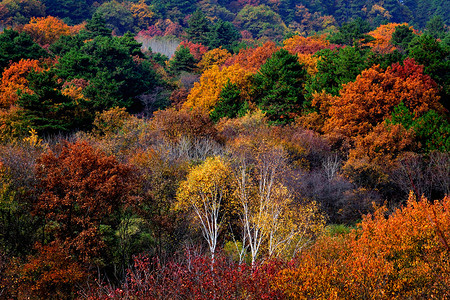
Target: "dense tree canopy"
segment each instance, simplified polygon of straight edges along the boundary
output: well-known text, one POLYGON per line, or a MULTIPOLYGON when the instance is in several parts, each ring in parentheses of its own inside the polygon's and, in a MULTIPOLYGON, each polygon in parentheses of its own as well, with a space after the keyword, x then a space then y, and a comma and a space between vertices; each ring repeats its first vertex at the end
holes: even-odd
POLYGON ((448 5, 442 0, 365 1, 323 0, 186 0, 182 1, 130 0, 0 0, 0 297, 7 299, 298 299, 419 299, 447 299, 450 279, 449 256, 450 131, 450 38, 448 5))

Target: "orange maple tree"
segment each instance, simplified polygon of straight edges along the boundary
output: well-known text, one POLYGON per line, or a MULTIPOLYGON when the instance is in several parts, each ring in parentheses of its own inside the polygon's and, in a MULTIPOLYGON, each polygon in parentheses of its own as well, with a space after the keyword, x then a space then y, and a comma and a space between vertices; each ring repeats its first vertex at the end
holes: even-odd
MULTIPOLYGON (((408 26, 408 23, 389 23, 385 25, 381 25, 372 31, 367 33, 369 35, 375 38, 375 40, 370 42, 366 43, 366 46, 372 47, 372 50, 384 54, 389 53, 396 49, 394 45, 391 44, 392 35, 395 31, 396 27, 401 26, 408 26)), ((413 30, 412 26, 408 27, 413 30)))
POLYGON ((274 42, 270 41, 259 47, 255 48, 241 49, 238 54, 231 57, 225 62, 224 66, 230 66, 236 64, 240 66, 244 69, 254 73, 258 71, 261 66, 265 63, 267 59, 271 57, 273 53, 280 49, 274 42))
POLYGON ((413 59, 406 59, 401 65, 397 63, 383 71, 379 66, 375 66, 362 72, 355 81, 343 85, 339 95, 331 98, 328 110, 329 119, 325 120, 324 129, 325 133, 339 133, 351 138, 360 135, 366 135, 375 126, 388 117, 396 106, 403 102, 416 117, 423 115, 428 110, 433 109, 437 111, 442 111, 442 106, 439 102, 439 91, 436 83, 427 75, 423 73, 423 66, 417 65, 413 59))
POLYGON ((29 73, 33 70, 36 72, 40 72, 44 71, 43 63, 38 60, 27 59, 23 59, 18 62, 12 64, 9 68, 5 69, 2 75, 2 79, 0 85, 0 107, 7 109, 14 105, 18 98, 18 91, 26 93, 34 93, 28 87, 28 80, 26 79, 29 73))
POLYGON ((20 271, 21 275, 19 287, 21 296, 33 297, 37 297, 41 299, 47 299, 56 297, 67 299, 76 296, 78 286, 87 282, 88 278, 88 274, 84 268, 78 263, 74 259, 66 248, 59 241, 54 241, 47 245, 36 244, 35 249, 38 252, 34 255, 29 257, 28 262, 22 266, 20 271))
POLYGON ((325 36, 319 36, 305 37, 297 35, 283 41, 284 46, 283 48, 287 50, 292 54, 313 54, 320 50, 325 49, 333 47, 332 46, 325 36))
POLYGON ((403 299, 408 298, 412 299, 429 298, 444 299, 450 296, 448 288, 450 281, 450 263, 448 259, 450 252, 450 237, 448 233, 450 229, 450 199, 447 195, 443 200, 432 203, 425 198, 417 199, 411 192, 406 206, 397 209, 386 219, 387 208, 380 207, 374 214, 365 216, 358 228, 345 235, 324 236, 310 249, 304 252, 292 266, 280 272, 274 284, 285 293, 287 297, 295 299, 403 299))
POLYGON ((50 16, 39 18, 31 18, 30 22, 23 27, 23 31, 29 34, 37 44, 44 45, 51 44, 55 42, 63 35, 70 35, 72 32, 71 27, 58 18, 50 16))

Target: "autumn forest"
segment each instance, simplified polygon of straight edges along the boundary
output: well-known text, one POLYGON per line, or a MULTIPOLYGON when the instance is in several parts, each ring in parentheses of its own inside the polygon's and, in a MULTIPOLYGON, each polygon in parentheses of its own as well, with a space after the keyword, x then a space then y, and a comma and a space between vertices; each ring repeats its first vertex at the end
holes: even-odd
POLYGON ((420 299, 450 299, 450 6, 446 0, 235 0, 162 0, 1 0, 0 11, 0 299, 420 299))

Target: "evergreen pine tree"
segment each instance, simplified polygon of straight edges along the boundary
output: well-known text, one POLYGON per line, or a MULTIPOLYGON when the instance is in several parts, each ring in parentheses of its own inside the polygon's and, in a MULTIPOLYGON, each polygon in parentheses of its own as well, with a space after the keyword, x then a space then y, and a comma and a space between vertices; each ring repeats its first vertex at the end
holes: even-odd
POLYGON ((304 100, 303 89, 303 84, 306 78, 306 72, 304 67, 300 65, 295 55, 291 55, 287 50, 281 49, 273 54, 260 69, 260 70, 254 77, 254 82, 253 93, 255 101, 260 108, 265 111, 272 122, 283 124, 293 120, 293 114, 298 113, 302 106, 304 100))
POLYGON ((211 119, 214 123, 225 117, 232 118, 245 114, 245 103, 242 102, 240 95, 240 91, 238 86, 228 81, 223 88, 220 94, 219 99, 214 109, 210 114, 211 119))
POLYGON ((187 34, 189 41, 196 43, 200 43, 204 45, 209 45, 208 38, 210 32, 210 28, 209 21, 201 10, 197 9, 191 16, 187 23, 189 27, 185 30, 187 34))
POLYGON ((188 48, 182 45, 177 49, 177 50, 174 55, 174 56, 170 61, 170 70, 173 72, 178 72, 182 71, 191 72, 195 69, 195 65, 197 62, 196 60, 190 52, 188 48))

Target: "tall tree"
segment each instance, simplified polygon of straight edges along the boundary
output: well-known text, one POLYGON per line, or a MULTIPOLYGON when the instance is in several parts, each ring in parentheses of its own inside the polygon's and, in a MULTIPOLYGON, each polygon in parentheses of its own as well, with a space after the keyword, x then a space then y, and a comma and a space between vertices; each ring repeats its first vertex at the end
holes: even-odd
POLYGON ((195 214, 196 218, 200 221, 202 233, 208 244, 213 263, 214 263, 215 254, 218 241, 219 234, 222 229, 224 221, 223 211, 227 201, 231 193, 228 189, 230 172, 229 166, 219 157, 207 158, 204 163, 192 169, 187 176, 186 180, 181 183, 177 193, 178 207, 181 208, 191 207, 195 214))
POLYGON ((131 167, 120 163, 112 156, 108 156, 84 142, 65 143, 55 152, 50 150, 39 158, 36 172, 41 192, 34 206, 34 213, 43 219, 44 223, 43 234, 50 234, 42 240, 55 240, 62 244, 77 261, 90 265, 95 263, 94 259, 101 257, 101 250, 105 245, 100 228, 101 224, 113 226, 119 222, 114 217, 126 205, 130 204, 134 181, 131 167))
POLYGON ((225 49, 230 50, 232 49, 232 45, 242 36, 232 23, 225 21, 219 20, 211 26, 210 34, 208 40, 210 48, 212 49, 222 47, 225 49))
POLYGON ((25 32, 19 33, 11 29, 5 29, 0 35, 0 70, 3 71, 3 69, 7 67, 10 62, 17 62, 22 59, 38 59, 42 57, 49 57, 48 53, 41 47, 33 41, 31 37, 25 32))
POLYGON ((85 20, 90 18, 93 12, 93 5, 94 1, 90 0, 81 0, 77 1, 63 0, 42 0, 42 3, 45 4, 47 14, 52 16, 71 21, 71 24, 77 24, 82 22, 85 20))
POLYGON ((170 61, 170 67, 171 71, 175 72, 179 73, 177 72, 183 71, 190 72, 194 71, 197 61, 191 53, 190 54, 189 48, 181 44, 170 61))
POLYGON ((218 101, 213 110, 210 114, 211 120, 215 122, 219 121, 223 117, 233 118, 239 115, 243 115, 245 112, 245 104, 241 98, 241 93, 239 87, 235 84, 228 81, 225 85, 220 93, 218 101))
POLYGON ((61 91, 62 83, 59 83, 55 74, 54 70, 50 70, 39 73, 33 71, 28 75, 29 89, 33 93, 23 93, 19 94, 19 98, 16 102, 22 111, 21 116, 22 120, 32 128, 36 130, 39 134, 52 134, 69 131, 82 128, 87 125, 85 120, 89 118, 89 113, 86 108, 85 103, 76 103, 75 99, 65 95, 61 91))
POLYGON ((197 9, 190 17, 188 21, 188 28, 184 31, 186 31, 188 40, 195 43, 199 43, 205 45, 209 45, 208 37, 211 30, 209 21, 201 10, 197 9))
POLYGON ((293 120, 294 116, 300 112, 304 100, 303 91, 303 87, 306 77, 306 70, 298 61, 296 56, 292 55, 285 49, 281 49, 273 54, 261 67, 260 71, 254 75, 253 98, 256 103, 262 110, 266 112, 270 120, 276 123, 286 123, 293 120))
POLYGON ((408 59, 404 61, 404 65, 395 64, 383 72, 378 66, 365 70, 354 82, 350 82, 344 85, 339 96, 332 98, 328 112, 330 117, 326 122, 324 127, 327 132, 333 132, 342 134, 349 137, 354 137, 358 135, 366 135, 375 126, 389 116, 397 105, 402 101, 410 109, 414 111, 415 117, 419 117, 431 108, 442 112, 442 106, 439 102, 439 97, 436 83, 427 75, 423 71, 423 66, 417 65, 414 60, 408 59))

